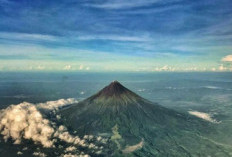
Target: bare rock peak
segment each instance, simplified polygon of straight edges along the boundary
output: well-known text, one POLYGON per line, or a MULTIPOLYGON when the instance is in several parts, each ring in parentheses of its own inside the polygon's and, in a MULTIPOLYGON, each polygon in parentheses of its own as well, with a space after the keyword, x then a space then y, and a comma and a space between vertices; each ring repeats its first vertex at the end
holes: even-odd
POLYGON ((96 94, 96 96, 100 97, 104 97, 119 96, 132 93, 131 91, 122 85, 122 84, 115 80, 116 81, 111 82, 108 86, 105 87, 96 94))
POLYGON ((128 90, 127 88, 126 88, 117 81, 114 81, 112 82, 107 86, 100 91, 101 93, 107 96, 116 95, 121 94, 128 90))
POLYGON ((120 84, 121 83, 116 80, 112 81, 109 85, 110 86, 111 85, 116 86, 120 85, 123 86, 120 84))

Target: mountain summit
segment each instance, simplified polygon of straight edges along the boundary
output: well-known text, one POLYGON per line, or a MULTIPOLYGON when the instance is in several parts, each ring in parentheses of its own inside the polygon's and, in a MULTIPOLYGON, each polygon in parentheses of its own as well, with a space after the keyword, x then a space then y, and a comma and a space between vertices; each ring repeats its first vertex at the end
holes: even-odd
POLYGON ((229 152, 222 146, 211 140, 205 136, 212 130, 211 125, 204 121, 166 108, 156 103, 153 103, 139 96, 122 85, 118 81, 114 81, 94 95, 80 102, 60 111, 62 123, 71 129, 76 131, 80 135, 92 134, 97 136, 101 136, 109 139, 109 148, 104 148, 104 150, 111 150, 100 153, 99 156, 135 156, 139 157, 168 156, 182 157, 199 156, 209 156, 220 157, 229 156, 229 152))
POLYGON ((108 97, 115 96, 119 96, 123 94, 133 93, 131 91, 122 85, 117 81, 114 81, 112 82, 107 86, 97 93, 96 96, 100 96, 101 98, 101 96, 108 97))
POLYGON ((130 90, 125 87, 117 81, 114 81, 109 84, 109 85, 105 87, 97 93, 86 100, 93 102, 101 103, 106 105, 107 104, 112 106, 113 105, 124 105, 138 101, 143 99, 143 98, 139 96, 130 90))

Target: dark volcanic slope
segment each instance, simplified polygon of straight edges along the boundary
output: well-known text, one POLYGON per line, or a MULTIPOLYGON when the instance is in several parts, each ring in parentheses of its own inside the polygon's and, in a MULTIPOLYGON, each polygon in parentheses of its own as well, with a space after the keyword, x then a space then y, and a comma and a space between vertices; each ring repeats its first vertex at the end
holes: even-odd
POLYGON ((104 88, 99 92, 95 95, 94 94, 94 98, 101 97, 113 97, 111 96, 120 97, 122 95, 128 94, 132 96, 132 95, 135 96, 136 96, 133 92, 123 86, 117 81, 113 81, 112 83, 104 88))
POLYGON ((215 142, 204 136, 208 133, 213 133, 214 131, 210 123, 184 115, 156 104, 150 102, 144 99, 123 86, 119 82, 114 81, 96 94, 81 102, 61 111, 62 120, 65 125, 83 135, 88 134, 100 135, 110 138, 109 142, 113 144, 111 148, 112 152, 109 154, 105 154, 105 156, 120 156, 118 155, 129 156, 176 156, 183 157, 200 156, 204 157, 209 156, 219 157, 230 156, 231 149, 215 142))
POLYGON ((143 98, 142 98, 128 89, 123 86, 117 81, 113 81, 112 83, 104 88, 96 94, 87 99, 86 101, 100 102, 103 104, 112 106, 115 105, 126 105, 132 103, 136 103, 136 101, 143 100, 143 98))

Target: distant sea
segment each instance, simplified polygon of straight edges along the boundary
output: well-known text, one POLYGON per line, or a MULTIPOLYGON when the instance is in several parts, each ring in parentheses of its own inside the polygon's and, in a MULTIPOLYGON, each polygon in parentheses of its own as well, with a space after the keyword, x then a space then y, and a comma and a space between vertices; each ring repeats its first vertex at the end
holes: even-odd
POLYGON ((125 86, 145 98, 153 102, 157 102, 161 105, 178 110, 185 111, 192 109, 193 110, 201 110, 207 112, 213 112, 218 109, 217 113, 221 107, 232 105, 232 73, 195 72, 187 73, 188 72, 177 73, 164 72, 156 73, 99 73, 61 72, 0 72, 0 108, 4 108, 11 104, 17 104, 24 101, 36 103, 64 98, 76 98, 81 100, 90 96, 101 89, 112 81, 117 80, 125 86))

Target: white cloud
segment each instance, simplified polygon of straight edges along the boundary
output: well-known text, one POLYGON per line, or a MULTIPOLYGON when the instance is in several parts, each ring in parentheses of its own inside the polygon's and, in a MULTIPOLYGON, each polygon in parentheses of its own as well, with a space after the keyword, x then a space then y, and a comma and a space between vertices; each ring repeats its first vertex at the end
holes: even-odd
POLYGON ((159 69, 162 71, 166 71, 170 68, 166 65, 162 67, 159 69))
POLYGON ((68 154, 64 154, 63 157, 78 157, 80 156, 76 155, 70 153, 68 154))
POLYGON ((69 146, 71 147, 67 147, 65 151, 68 152, 72 152, 77 150, 77 148, 73 146, 69 146))
POLYGON ((72 66, 70 65, 66 65, 64 68, 64 70, 71 70, 72 66))
POLYGON ((205 120, 213 123, 218 123, 217 120, 213 119, 210 114, 202 112, 194 111, 189 111, 189 114, 193 115, 197 117, 205 120))
POLYGON ((25 147, 22 149, 23 151, 28 150, 28 149, 29 148, 25 147))
POLYGON ((166 65, 165 65, 161 67, 157 67, 152 70, 153 71, 175 71, 176 69, 176 68, 166 65))
POLYGON ((41 152, 35 152, 34 151, 33 156, 43 157, 47 157, 47 155, 41 152))
POLYGON ((161 13, 166 11, 173 10, 181 8, 181 5, 176 4, 176 5, 167 6, 160 8, 155 8, 157 9, 150 8, 150 9, 148 8, 136 10, 130 9, 132 10, 125 11, 125 13, 130 14, 150 14, 161 13))
POLYGON ((37 107, 40 108, 48 110, 57 110, 63 107, 71 104, 78 103, 78 100, 74 98, 70 98, 66 99, 61 99, 54 101, 48 101, 44 103, 39 103, 38 102, 37 107))
POLYGON ((54 134, 54 130, 51 126, 48 120, 43 118, 41 114, 34 105, 33 105, 29 103, 25 102, 18 105, 12 105, 7 108, 1 112, 0 117, 1 121, 0 122, 0 131, 3 136, 5 140, 7 140, 11 138, 13 139, 15 144, 20 144, 23 138, 24 139, 29 139, 35 142, 36 143, 40 143, 45 147, 53 147, 53 145, 54 141, 51 139, 53 132, 54 134))
POLYGON ((90 67, 87 66, 86 68, 84 65, 80 65, 79 68, 79 70, 88 70, 86 71, 90 70, 90 67))
POLYGON ((67 154, 65 154, 61 157, 91 157, 89 155, 85 154, 78 155, 69 153, 67 154))
POLYGON ((147 90, 145 89, 139 89, 136 91, 141 92, 143 92, 147 90))
POLYGON ((223 64, 221 64, 218 69, 220 70, 218 71, 223 71, 227 70, 226 66, 225 68, 223 64))
MULTIPOLYGON (((73 103, 77 103, 78 101, 72 98, 67 99, 62 99, 55 101, 49 101, 44 103, 34 104, 26 102, 21 103, 17 105, 12 105, 6 108, 7 109, 0 110, 0 133, 5 141, 12 139, 14 142, 14 144, 21 144, 25 140, 31 140, 36 144, 40 144, 44 147, 49 148, 53 148, 58 141, 62 141, 69 144, 64 151, 74 151, 78 156, 86 154, 79 154, 80 150, 76 150, 80 147, 85 147, 89 151, 97 152, 102 151, 102 145, 105 144, 106 139, 98 136, 96 137, 92 135, 87 135, 83 138, 70 134, 65 126, 61 125, 57 125, 55 121, 51 121, 45 118, 39 110, 42 110, 55 111, 65 106, 73 103), (93 141, 97 141, 97 144, 93 143, 93 141), (100 143, 101 147, 97 145, 100 143)), ((44 152, 36 152, 32 155, 37 156, 43 156, 44 152)), ((65 148, 67 146, 60 146, 65 148)))
POLYGON ((85 6, 96 7, 94 8, 110 9, 121 9, 132 8, 136 7, 147 6, 154 3, 161 1, 159 0, 139 0, 135 1, 131 0, 115 0, 101 4, 88 4, 85 6))
POLYGON ((151 38, 148 36, 126 36, 110 35, 93 35, 91 36, 80 36, 79 35, 78 40, 107 40, 118 41, 133 42, 142 42, 151 41, 151 38))
POLYGON ((232 55, 228 55, 224 57, 223 56, 222 61, 227 62, 232 62, 232 55))
POLYGON ((23 154, 20 150, 19 152, 18 150, 17 155, 22 155, 23 154))
POLYGON ((39 40, 52 41, 56 41, 57 39, 57 37, 49 35, 37 34, 21 33, 13 33, 5 32, 1 32, 0 35, 1 38, 13 40, 39 40))

